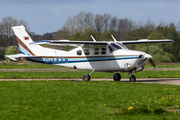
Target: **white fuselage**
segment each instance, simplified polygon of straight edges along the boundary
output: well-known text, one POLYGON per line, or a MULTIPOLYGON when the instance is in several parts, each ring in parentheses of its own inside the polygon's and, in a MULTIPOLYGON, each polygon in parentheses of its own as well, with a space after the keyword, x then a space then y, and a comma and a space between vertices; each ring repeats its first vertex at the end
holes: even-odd
POLYGON ((68 52, 64 51, 46 48, 43 49, 43 52, 38 51, 36 52, 36 56, 44 56, 41 58, 32 58, 33 60, 49 64, 66 67, 77 69, 88 70, 113 72, 114 71, 131 72, 134 68, 138 68, 145 65, 144 64, 148 60, 144 61, 144 57, 147 53, 132 50, 124 49, 119 49, 115 51, 110 51, 109 46, 99 46, 95 48, 94 46, 89 46, 83 47, 79 46, 79 47, 72 50, 68 52), (139 57, 141 54, 141 58, 139 57))

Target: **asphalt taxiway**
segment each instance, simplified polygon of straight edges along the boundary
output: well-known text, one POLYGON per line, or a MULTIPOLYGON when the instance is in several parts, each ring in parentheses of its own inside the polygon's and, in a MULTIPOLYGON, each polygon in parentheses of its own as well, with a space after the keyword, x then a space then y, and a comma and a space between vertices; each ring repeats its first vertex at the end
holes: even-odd
MULTIPOLYGON (((180 78, 137 78, 136 82, 143 83, 150 83, 165 84, 180 85, 180 78)), ((74 69, 0 69, 0 71, 78 71, 80 70, 74 69)), ((63 79, 59 78, 61 79, 0 79, 0 81, 25 81, 42 80, 63 80, 78 81, 82 81, 82 79, 63 79)), ((180 71, 180 68, 155 68, 157 69, 151 68, 147 68, 149 69, 144 69, 144 71, 180 71)), ((91 79, 91 81, 113 81, 113 79, 91 79)), ((129 79, 125 78, 126 79, 121 79, 120 83, 121 82, 129 82, 129 79)))

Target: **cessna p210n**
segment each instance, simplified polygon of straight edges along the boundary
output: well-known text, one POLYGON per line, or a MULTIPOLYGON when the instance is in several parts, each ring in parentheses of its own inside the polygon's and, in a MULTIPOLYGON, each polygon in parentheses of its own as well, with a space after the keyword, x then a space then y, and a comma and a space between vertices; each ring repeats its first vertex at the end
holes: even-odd
POLYGON ((99 42, 95 40, 91 35, 93 41, 80 41, 58 40, 45 40, 33 42, 31 38, 26 31, 24 26, 16 26, 12 28, 15 34, 20 49, 22 53, 13 55, 5 55, 13 60, 17 60, 17 58, 25 58, 28 60, 36 62, 49 64, 66 67, 76 69, 93 71, 89 74, 85 74, 82 79, 85 81, 90 80, 90 76, 93 72, 98 71, 109 72, 113 72, 114 74, 112 78, 116 81, 120 81, 121 77, 120 73, 114 73, 118 71, 121 72, 126 72, 130 74, 130 81, 135 82, 137 78, 131 73, 135 73, 143 70, 145 63, 149 60, 151 64, 155 67, 155 65, 151 59, 153 57, 147 53, 139 51, 130 50, 123 45, 130 44, 141 44, 143 43, 148 45, 150 43, 172 43, 174 40, 147 40, 147 39, 132 41, 118 41, 112 36, 114 42, 99 42), (46 48, 39 45, 46 44, 64 46, 77 46, 72 50, 68 51, 46 48))

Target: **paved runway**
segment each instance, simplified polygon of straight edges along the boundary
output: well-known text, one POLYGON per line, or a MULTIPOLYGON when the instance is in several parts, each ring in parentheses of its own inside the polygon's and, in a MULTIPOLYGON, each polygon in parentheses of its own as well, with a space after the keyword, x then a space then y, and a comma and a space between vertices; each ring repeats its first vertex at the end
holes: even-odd
MULTIPOLYGON (((180 85, 180 78, 137 78, 136 82, 141 83, 149 83, 164 84, 169 84, 176 85, 180 85)), ((0 79, 0 81, 27 81, 40 80, 38 81, 43 80, 49 80, 47 81, 54 80, 62 80, 77 81, 82 81, 82 79, 0 79)), ((91 81, 113 81, 113 79, 91 79, 91 81)), ((123 79, 119 82, 129 82, 129 79, 123 79)))

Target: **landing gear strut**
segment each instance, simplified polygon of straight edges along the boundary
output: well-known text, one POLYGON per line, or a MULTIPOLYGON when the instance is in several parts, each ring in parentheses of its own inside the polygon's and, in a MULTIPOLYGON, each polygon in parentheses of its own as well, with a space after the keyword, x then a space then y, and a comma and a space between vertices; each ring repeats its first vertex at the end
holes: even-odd
POLYGON ((136 81, 136 77, 131 73, 131 75, 129 79, 130 79, 130 82, 135 82, 136 81))
POLYGON ((120 81, 121 79, 121 75, 118 73, 114 73, 113 77, 114 81, 120 81))

